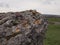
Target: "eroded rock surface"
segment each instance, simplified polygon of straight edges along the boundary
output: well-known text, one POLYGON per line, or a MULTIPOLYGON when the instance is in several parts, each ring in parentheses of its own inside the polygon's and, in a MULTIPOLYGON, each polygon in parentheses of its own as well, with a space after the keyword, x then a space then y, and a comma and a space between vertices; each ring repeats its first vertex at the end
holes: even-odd
POLYGON ((45 34, 47 27, 47 21, 45 17, 43 16, 38 12, 34 10, 25 10, 27 11, 17 12, 10 12, 6 13, 2 14, 4 13, 0 14, 1 15, 0 18, 0 45, 43 45, 43 41, 45 36, 45 34))

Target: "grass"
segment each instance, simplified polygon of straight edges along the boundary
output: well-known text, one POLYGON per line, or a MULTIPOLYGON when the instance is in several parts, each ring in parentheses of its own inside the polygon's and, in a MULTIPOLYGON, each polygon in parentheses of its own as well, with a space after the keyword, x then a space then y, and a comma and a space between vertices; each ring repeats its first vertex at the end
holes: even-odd
POLYGON ((54 22, 58 21, 56 22, 60 22, 60 18, 48 18, 48 21, 54 22))
MULTIPOLYGON (((60 25, 49 24, 48 27, 47 34, 46 32, 46 37, 45 42, 44 40, 45 45, 60 45, 60 25)), ((57 20, 54 19, 55 22, 56 21, 60 21, 59 19, 57 20)), ((48 21, 52 21, 53 19, 49 19, 48 21)))

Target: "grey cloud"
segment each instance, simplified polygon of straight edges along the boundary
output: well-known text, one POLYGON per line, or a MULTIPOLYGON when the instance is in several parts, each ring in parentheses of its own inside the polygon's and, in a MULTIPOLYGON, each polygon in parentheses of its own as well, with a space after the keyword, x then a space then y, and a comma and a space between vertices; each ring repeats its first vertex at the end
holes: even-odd
POLYGON ((57 3, 53 1, 55 0, 43 0, 43 4, 55 4, 57 3))
POLYGON ((0 5, 0 7, 5 8, 9 8, 9 4, 1 2, 0 5))

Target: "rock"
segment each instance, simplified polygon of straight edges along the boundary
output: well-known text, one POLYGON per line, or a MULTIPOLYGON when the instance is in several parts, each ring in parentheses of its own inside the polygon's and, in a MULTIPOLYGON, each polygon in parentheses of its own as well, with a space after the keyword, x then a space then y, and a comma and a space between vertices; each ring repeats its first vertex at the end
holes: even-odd
POLYGON ((13 12, 4 14, 7 15, 7 16, 1 19, 0 18, 0 45, 43 45, 43 41, 45 37, 45 33, 47 29, 47 24, 48 26, 47 21, 47 19, 38 12, 34 10, 25 10, 27 11, 17 12, 11 13, 13 12), (1 42, 2 39, 4 41, 1 42))

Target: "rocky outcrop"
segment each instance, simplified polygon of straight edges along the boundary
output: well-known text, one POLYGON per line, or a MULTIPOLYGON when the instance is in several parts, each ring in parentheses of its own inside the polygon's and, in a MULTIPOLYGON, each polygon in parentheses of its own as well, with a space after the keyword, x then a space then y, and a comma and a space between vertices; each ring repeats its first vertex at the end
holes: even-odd
POLYGON ((43 41, 45 37, 45 33, 47 29, 47 21, 45 17, 43 16, 38 12, 34 10, 25 10, 27 11, 17 12, 12 12, 4 13, 4 15, 2 14, 0 14, 0 18, 1 16, 0 21, 0 45, 43 45, 43 41))

